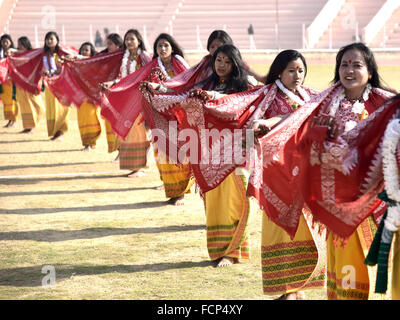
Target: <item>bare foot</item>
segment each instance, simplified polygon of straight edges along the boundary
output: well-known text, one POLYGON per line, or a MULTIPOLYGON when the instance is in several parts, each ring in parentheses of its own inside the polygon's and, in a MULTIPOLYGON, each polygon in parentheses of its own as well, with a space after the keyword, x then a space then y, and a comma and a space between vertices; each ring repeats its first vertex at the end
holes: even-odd
POLYGON ((160 186, 154 188, 157 190, 164 190, 164 185, 160 185, 160 186))
POLYGON ((305 297, 304 296, 302 292, 291 292, 293 293, 289 293, 281 295, 279 298, 278 298, 274 300, 301 300, 305 297))
POLYGON ((84 152, 88 152, 90 150, 88 145, 84 146, 85 147, 81 150, 84 152))
POLYGON ((181 206, 184 205, 184 196, 182 196, 178 197, 171 198, 166 202, 169 204, 177 206, 181 206))
POLYGON ((133 171, 129 174, 126 176, 129 178, 140 177, 145 175, 145 172, 140 170, 136 170, 134 171, 133 171))
POLYGON ((227 256, 223 257, 222 257, 217 266, 218 267, 224 267, 231 266, 236 263, 238 263, 238 259, 237 258, 225 257, 227 256))

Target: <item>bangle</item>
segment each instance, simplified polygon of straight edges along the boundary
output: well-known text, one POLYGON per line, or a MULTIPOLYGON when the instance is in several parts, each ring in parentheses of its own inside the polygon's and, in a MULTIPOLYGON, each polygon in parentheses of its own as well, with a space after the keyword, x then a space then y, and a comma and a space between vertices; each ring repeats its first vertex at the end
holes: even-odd
POLYGON ((163 93, 166 93, 168 90, 168 88, 160 84, 158 88, 156 89, 159 91, 163 93))

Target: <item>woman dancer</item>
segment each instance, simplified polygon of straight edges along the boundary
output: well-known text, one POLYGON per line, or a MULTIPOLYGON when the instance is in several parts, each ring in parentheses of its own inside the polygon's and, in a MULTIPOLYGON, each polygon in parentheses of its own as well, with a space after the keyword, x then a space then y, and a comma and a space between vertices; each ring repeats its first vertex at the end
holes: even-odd
MULTIPOLYGON (((120 165, 120 169, 125 170, 130 170, 128 177, 142 176, 145 173, 141 170, 147 165, 147 153, 150 143, 147 138, 146 129, 141 117, 140 115, 134 122, 125 140, 120 141, 119 157, 120 165)), ((151 61, 151 57, 147 52, 141 34, 135 29, 130 29, 125 33, 124 40, 124 48, 125 52, 123 58, 121 66, 121 77, 112 81, 102 83, 101 86, 104 90, 109 90, 117 83, 128 75, 134 72, 151 61)))
POLYGON ((379 126, 374 128, 375 133, 367 129, 375 125, 374 120, 386 117, 386 112, 376 112, 393 93, 383 90, 374 56, 370 49, 361 43, 354 43, 342 48, 337 54, 334 80, 335 84, 276 127, 260 143, 265 165, 260 178, 255 178, 249 193, 257 197, 271 219, 293 236, 297 228, 299 215, 295 209, 306 205, 312 213, 313 218, 326 226, 329 232, 327 244, 327 291, 328 299, 368 299, 373 269, 364 265, 364 260, 376 228, 376 222, 382 215, 386 205, 376 197, 380 189, 379 174, 375 173, 379 168, 376 158, 376 150, 379 146, 379 126), (344 238, 345 242, 341 247, 337 241, 338 237, 344 238), (279 160, 271 160, 279 151, 279 160), (278 207, 277 203, 285 204, 278 207), (261 179, 262 184, 256 181, 261 179))
MULTIPOLYGON (((18 107, 15 100, 15 87, 10 78, 7 81, 1 84, 0 89, 0 98, 3 102, 4 114, 4 119, 9 121, 4 127, 9 128, 14 126, 16 122, 18 114, 18 107)), ((0 38, 0 47, 1 45, 0 59, 7 57, 11 52, 14 48, 14 44, 10 35, 4 33, 0 38)))
MULTIPOLYGON (((16 97, 18 106, 21 111, 22 121, 24 130, 20 133, 31 133, 37 125, 41 117, 44 113, 44 109, 43 102, 41 94, 35 95, 20 87, 16 84, 16 97)), ((12 54, 15 54, 25 52, 32 49, 32 45, 27 37, 23 36, 18 39, 18 44, 17 49, 19 49, 12 54)))
MULTIPOLYGON (((98 118, 98 109, 92 102, 91 104, 87 98, 77 110, 77 117, 80 134, 83 147, 84 147, 82 151, 88 151, 95 148, 97 139, 100 137, 101 131, 101 127, 100 122, 98 118)), ((95 49, 92 43, 88 42, 84 42, 80 47, 79 52, 78 59, 82 59, 86 58, 93 57, 96 53, 95 49)))
MULTIPOLYGON (((250 200, 246 197, 247 181, 247 173, 244 169, 230 174, 215 188, 204 194, 204 199, 206 215, 207 237, 207 246, 210 259, 218 261, 217 267, 229 266, 239 261, 239 258, 249 259, 249 248, 247 230, 247 224, 250 213, 250 200)), ((196 85, 189 94, 189 98, 198 96, 205 100, 222 98, 227 94, 241 92, 250 89, 247 77, 247 72, 238 49, 234 46, 229 44, 218 47, 212 57, 212 74, 196 85)), ((146 83, 141 87, 144 93, 156 90, 167 91, 165 86, 146 83)))
MULTIPOLYGON (((163 182, 166 197, 169 198, 168 203, 174 205, 184 205, 184 193, 189 193, 190 189, 194 182, 191 172, 189 164, 174 164, 170 162, 164 151, 156 149, 155 156, 157 166, 160 173, 160 177, 163 182)), ((182 72, 183 68, 179 67, 181 63, 186 70, 189 66, 184 59, 183 51, 182 50, 174 38, 168 34, 162 33, 155 39, 153 51, 154 53, 153 59, 159 59, 159 66, 164 69, 161 70, 166 78, 172 78, 182 72)))
MULTIPOLYGON (((68 129, 68 116, 70 109, 60 103, 46 85, 45 90, 45 98, 46 112, 48 136, 50 136, 52 140, 62 140, 64 134, 68 129)), ((44 70, 43 68, 42 74, 45 78, 45 85, 46 83, 46 77, 51 77, 60 73, 61 62, 60 57, 64 56, 59 50, 59 38, 56 32, 50 31, 45 36, 45 40, 43 62, 44 70)))
MULTIPOLYGON (((262 248, 261 252, 263 288, 264 294, 269 295, 281 294, 279 300, 295 300, 303 297, 300 290, 307 289, 320 288, 324 286, 325 262, 325 251, 324 240, 312 226, 312 222, 310 216, 303 212, 295 237, 291 239, 285 231, 270 220, 264 212, 262 216, 262 248)), ((307 71, 306 61, 302 54, 294 50, 286 50, 279 53, 272 63, 269 72, 266 77, 266 90, 274 92, 274 98, 270 100, 269 107, 263 116, 263 119, 255 120, 254 125, 255 134, 258 135, 268 130, 290 114, 294 112, 319 93, 314 90, 303 86, 307 71)))

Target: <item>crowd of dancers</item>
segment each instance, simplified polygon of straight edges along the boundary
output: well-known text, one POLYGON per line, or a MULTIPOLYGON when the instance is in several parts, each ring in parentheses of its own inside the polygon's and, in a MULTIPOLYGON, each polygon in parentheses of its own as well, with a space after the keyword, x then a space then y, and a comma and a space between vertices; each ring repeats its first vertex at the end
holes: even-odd
POLYGON ((13 127, 20 112, 25 134, 33 131, 45 113, 50 140, 61 140, 68 130, 70 110, 76 107, 80 134, 84 152, 94 148, 101 133, 100 120, 104 119, 109 153, 117 152, 121 170, 129 170, 129 177, 144 176, 151 144, 168 205, 184 205, 184 196, 197 183, 205 206, 207 247, 210 258, 221 268, 249 258, 248 218, 259 208, 262 212, 261 274, 263 293, 285 299, 302 299, 304 290, 326 287, 328 299, 374 299, 376 293, 387 293, 387 274, 391 274, 391 299, 400 299, 400 253, 398 228, 400 224, 400 191, 398 171, 400 124, 398 111, 399 99, 395 90, 383 87, 372 51, 362 43, 353 43, 341 48, 337 54, 332 86, 321 92, 303 85, 307 72, 307 64, 303 55, 295 50, 285 50, 277 54, 266 75, 257 74, 243 59, 229 34, 222 30, 216 30, 210 34, 207 44, 208 54, 191 68, 185 60, 183 50, 171 35, 163 33, 155 39, 152 56, 146 49, 140 31, 129 29, 123 39, 117 34, 110 34, 106 40, 106 49, 97 54, 91 42, 84 42, 78 50, 60 45, 58 36, 54 31, 46 34, 43 48, 33 49, 26 37, 19 38, 16 49, 10 35, 1 36, 0 82, 6 128, 13 127), (216 137, 204 136, 206 130, 225 133, 216 137), (230 148, 214 148, 227 142, 232 141, 230 148), (204 162, 205 152, 213 157, 204 162), (240 139, 234 139, 239 132, 240 139))

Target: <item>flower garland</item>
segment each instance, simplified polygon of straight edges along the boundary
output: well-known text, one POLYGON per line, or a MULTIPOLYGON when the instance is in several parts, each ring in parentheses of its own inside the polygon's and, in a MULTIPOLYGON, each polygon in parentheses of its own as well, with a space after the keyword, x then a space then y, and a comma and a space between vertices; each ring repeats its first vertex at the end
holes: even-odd
POLYGON ((386 191, 389 198, 397 202, 397 204, 388 208, 388 214, 385 220, 385 227, 389 230, 393 232, 397 231, 400 224, 400 193, 399 174, 399 170, 396 158, 396 152, 397 146, 400 140, 400 122, 399 118, 394 120, 390 121, 385 131, 382 146, 382 163, 385 186, 386 191))
MULTIPOLYGON (((362 97, 362 103, 359 99, 353 104, 352 108, 352 112, 356 114, 361 114, 365 107, 364 104, 368 99, 372 88, 370 84, 368 83, 365 88, 362 97)), ((346 97, 344 88, 342 86, 342 90, 341 93, 337 96, 332 105, 329 114, 333 117, 335 116, 338 109, 342 100, 346 97)))
MULTIPOLYGON (((121 78, 123 78, 130 74, 136 70, 137 63, 137 59, 130 60, 130 53, 129 49, 126 49, 122 60, 121 69, 121 78)), ((141 49, 139 48, 137 52, 137 56, 139 56, 141 53, 141 49)))
POLYGON ((282 92, 286 94, 286 96, 290 98, 291 100, 295 102, 299 105, 301 106, 303 105, 310 100, 310 96, 308 94, 303 88, 299 86, 297 90, 300 95, 303 99, 303 100, 298 96, 291 91, 287 89, 279 79, 278 79, 274 81, 276 82, 275 83, 282 92))
POLYGON ((43 61, 45 69, 52 75, 57 69, 57 67, 54 56, 50 54, 48 55, 44 55, 43 57, 43 61))
MULTIPOLYGON (((159 56, 157 62, 159 67, 165 76, 167 81, 168 80, 171 79, 171 78, 166 70, 164 65, 160 57, 159 56)), ((182 63, 186 68, 187 69, 191 68, 190 67, 186 61, 179 55, 174 55, 174 57, 182 63)), ((172 63, 172 60, 171 61, 172 63)))
MULTIPOLYGON (((368 83, 365 88, 362 97, 362 101, 358 100, 352 105, 352 112, 355 114, 359 115, 364 111, 365 107, 364 103, 369 99, 369 95, 371 91, 372 88, 370 84, 368 83)), ((329 114, 330 116, 334 117, 343 99, 345 99, 345 91, 343 87, 342 90, 340 94, 336 97, 331 107, 329 114)), ((349 131, 354 128, 357 124, 357 122, 352 120, 346 122, 345 127, 345 132, 349 131)))

